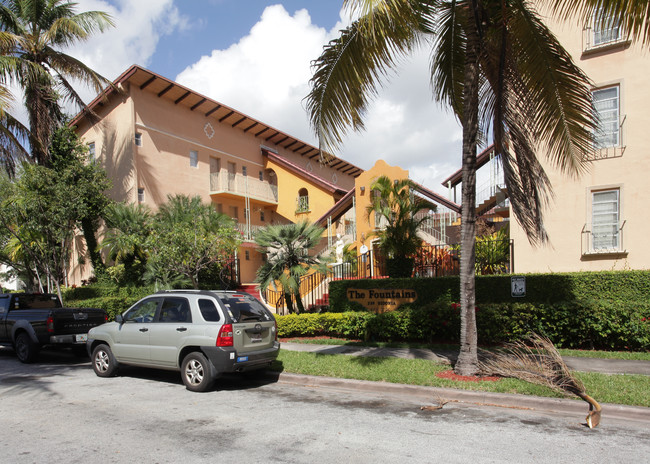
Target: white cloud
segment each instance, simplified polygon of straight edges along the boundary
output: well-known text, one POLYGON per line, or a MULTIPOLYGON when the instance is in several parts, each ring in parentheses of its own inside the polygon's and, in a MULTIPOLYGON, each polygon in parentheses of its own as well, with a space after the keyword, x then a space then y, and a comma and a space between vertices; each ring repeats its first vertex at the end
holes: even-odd
MULTIPOLYGON (((77 12, 96 10, 107 12, 112 16, 115 26, 93 36, 86 42, 78 44, 66 51, 112 81, 133 64, 147 66, 156 49, 160 37, 187 28, 187 19, 181 15, 173 0, 149 0, 145 1, 117 0, 110 2, 103 0, 78 0, 77 12)), ((95 97, 91 91, 81 91, 84 97, 95 97)))
MULTIPOLYGON (((315 143, 302 100, 309 92, 308 82, 311 76, 310 62, 321 54, 323 45, 336 36, 347 21, 341 13, 342 20, 330 32, 313 24, 307 10, 297 11, 292 17, 281 4, 267 7, 257 24, 237 43, 224 50, 214 50, 181 72, 175 79, 180 83, 303 140, 315 143)), ((397 165, 410 171, 411 178, 436 191, 442 192, 441 181, 460 166, 461 138, 460 127, 453 115, 433 101, 430 87, 428 66, 429 50, 424 49, 402 65, 385 85, 372 105, 365 121, 366 131, 348 136, 339 156, 365 169, 369 169, 379 157, 393 165, 397 165)))

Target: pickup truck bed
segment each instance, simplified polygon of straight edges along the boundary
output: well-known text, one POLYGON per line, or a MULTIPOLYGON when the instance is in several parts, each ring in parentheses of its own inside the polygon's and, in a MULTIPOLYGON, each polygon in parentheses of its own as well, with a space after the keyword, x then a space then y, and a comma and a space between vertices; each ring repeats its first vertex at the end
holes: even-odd
POLYGON ((86 342, 88 330, 105 322, 107 318, 104 310, 91 308, 63 308, 56 295, 44 294, 0 294, 0 344, 12 345, 16 351, 19 360, 23 362, 33 362, 36 358, 41 347, 48 345, 69 346, 78 346, 81 353, 86 342))

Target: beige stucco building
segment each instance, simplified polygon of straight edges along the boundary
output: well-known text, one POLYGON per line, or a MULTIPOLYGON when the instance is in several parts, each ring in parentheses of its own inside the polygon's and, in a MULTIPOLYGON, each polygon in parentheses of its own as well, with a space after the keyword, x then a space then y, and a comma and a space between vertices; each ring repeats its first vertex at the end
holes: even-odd
MULTIPOLYGON (((242 282, 252 282, 263 257, 254 247, 253 236, 257 229, 272 223, 296 222, 303 219, 314 221, 330 208, 354 186, 355 180, 364 170, 333 156, 326 165, 319 162, 319 149, 272 127, 141 67, 132 66, 114 81, 113 85, 95 99, 89 106, 94 113, 86 112, 79 114, 71 123, 90 149, 91 154, 106 170, 114 185, 109 196, 116 201, 146 204, 155 210, 172 194, 197 195, 235 220, 244 241, 238 253, 240 274, 242 282)), ((69 284, 80 284, 81 279, 87 278, 91 270, 87 267, 76 267, 69 278, 69 284)))
POLYGON ((623 30, 610 21, 597 19, 579 26, 577 21, 560 24, 549 22, 551 28, 576 62, 593 81, 593 98, 595 111, 600 115, 600 130, 596 137, 596 147, 588 165, 588 172, 577 179, 564 176, 546 162, 545 167, 552 184, 555 198, 545 214, 545 222, 550 241, 547 246, 536 248, 529 244, 522 229, 512 220, 511 235, 515 244, 515 272, 551 272, 638 269, 650 269, 650 249, 646 240, 650 224, 647 212, 647 177, 650 170, 650 154, 646 145, 646 132, 650 126, 650 93, 647 88, 647 75, 650 69, 647 50, 627 40, 623 30))

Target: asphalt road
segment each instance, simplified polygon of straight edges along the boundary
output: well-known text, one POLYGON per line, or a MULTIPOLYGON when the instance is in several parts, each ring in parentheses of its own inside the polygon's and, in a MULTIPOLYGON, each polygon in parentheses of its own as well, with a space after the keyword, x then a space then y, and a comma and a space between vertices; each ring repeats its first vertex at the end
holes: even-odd
POLYGON ((647 462, 650 452, 650 432, 646 423, 627 423, 610 421, 591 431, 585 426, 583 417, 448 403, 438 411, 420 411, 421 398, 359 390, 299 385, 269 380, 257 381, 232 377, 221 379, 215 391, 202 394, 192 393, 185 389, 177 372, 125 369, 119 377, 106 379, 96 377, 87 361, 81 361, 70 354, 43 353, 38 364, 24 365, 17 361, 11 350, 0 347, 0 463, 177 463, 181 462, 294 463, 577 463, 647 462))

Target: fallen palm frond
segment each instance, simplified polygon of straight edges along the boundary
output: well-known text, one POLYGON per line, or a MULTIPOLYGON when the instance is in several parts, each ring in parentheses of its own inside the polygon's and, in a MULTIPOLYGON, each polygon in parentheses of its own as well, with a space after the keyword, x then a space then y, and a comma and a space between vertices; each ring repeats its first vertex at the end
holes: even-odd
POLYGON ((448 403, 449 402, 440 396, 436 396, 436 404, 434 405, 425 406, 421 406, 420 410, 437 410, 441 409, 445 406, 444 405, 448 403))
POLYGON ((480 364, 481 370, 486 374, 493 374, 505 377, 515 378, 536 384, 546 386, 565 395, 576 395, 588 403, 590 411, 586 419, 588 426, 592 429, 599 424, 601 415, 601 406, 592 398, 586 394, 585 388, 581 381, 572 374, 552 342, 547 338, 533 333, 527 340, 517 342, 506 345, 503 350, 496 353, 486 353, 480 364))

